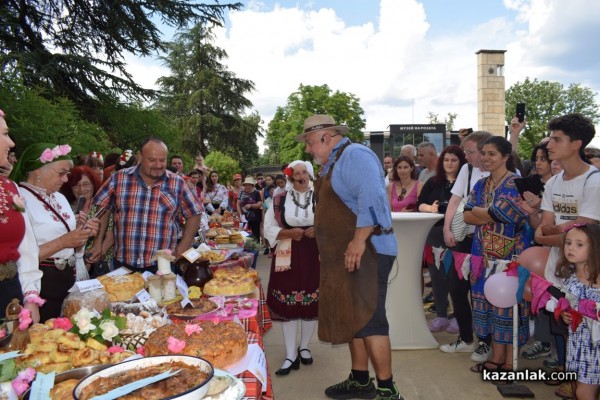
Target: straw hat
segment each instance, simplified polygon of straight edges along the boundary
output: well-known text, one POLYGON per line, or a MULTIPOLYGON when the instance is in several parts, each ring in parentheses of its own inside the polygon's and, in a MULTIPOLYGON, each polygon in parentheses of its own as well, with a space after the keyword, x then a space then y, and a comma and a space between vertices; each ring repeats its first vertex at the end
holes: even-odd
POLYGON ((346 134, 349 130, 347 126, 343 125, 336 125, 335 121, 332 117, 328 115, 324 115, 316 114, 305 119, 304 124, 304 132, 301 134, 296 136, 295 140, 301 142, 305 141, 306 136, 308 133, 331 129, 337 130, 342 135, 346 134))
POLYGON ((255 185, 255 183, 254 179, 250 176, 246 177, 243 183, 243 185, 249 184, 251 185, 255 185))

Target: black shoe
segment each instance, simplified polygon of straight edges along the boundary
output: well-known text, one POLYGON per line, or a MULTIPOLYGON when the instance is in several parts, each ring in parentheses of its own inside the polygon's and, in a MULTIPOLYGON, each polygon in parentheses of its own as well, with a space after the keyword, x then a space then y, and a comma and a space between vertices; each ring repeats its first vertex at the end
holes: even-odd
POLYGON ((266 247, 263 253, 263 255, 268 255, 270 250, 269 247, 266 247))
POLYGON ((340 400, 351 399, 374 399, 377 395, 376 387, 373 383, 373 378, 369 379, 368 383, 362 384, 352 378, 350 373, 349 379, 329 387, 325 391, 325 395, 331 398, 340 400))
POLYGON ((431 292, 423 298, 423 302, 424 304, 429 303, 433 303, 434 301, 434 297, 433 292, 431 292))
POLYGON ((286 360, 291 362, 290 366, 286 368, 281 368, 276 371, 275 374, 280 376, 284 376, 289 374, 292 369, 297 371, 300 367, 300 358, 298 357, 293 361, 287 358, 286 360))
POLYGON ((437 311, 437 309, 435 303, 433 304, 432 305, 428 307, 428 311, 431 313, 436 313, 437 311))
POLYGON ((298 357, 299 357, 302 364, 309 365, 313 364, 313 359, 310 350, 306 349, 302 349, 298 348, 298 357), (306 358, 301 355, 303 351, 309 353, 309 357, 306 358))

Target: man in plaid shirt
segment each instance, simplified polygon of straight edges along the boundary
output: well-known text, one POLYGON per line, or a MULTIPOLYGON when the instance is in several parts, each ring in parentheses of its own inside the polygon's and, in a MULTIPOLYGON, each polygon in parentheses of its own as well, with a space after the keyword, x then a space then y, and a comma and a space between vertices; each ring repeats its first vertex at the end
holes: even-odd
MULTIPOLYGON (((113 212, 115 241, 114 248, 114 256, 115 268, 122 266, 135 269, 156 272, 157 266, 150 261, 157 250, 170 249, 176 257, 191 247, 193 239, 199 228, 202 211, 202 206, 182 178, 166 170, 168 155, 168 147, 157 137, 150 137, 142 143, 139 153, 139 162, 137 166, 122 170, 110 177, 100 189, 93 200, 101 208, 108 208, 113 212), (177 241, 181 228, 178 219, 180 215, 185 219, 181 241, 177 241)), ((103 219, 103 227, 108 219, 107 214, 103 219)))

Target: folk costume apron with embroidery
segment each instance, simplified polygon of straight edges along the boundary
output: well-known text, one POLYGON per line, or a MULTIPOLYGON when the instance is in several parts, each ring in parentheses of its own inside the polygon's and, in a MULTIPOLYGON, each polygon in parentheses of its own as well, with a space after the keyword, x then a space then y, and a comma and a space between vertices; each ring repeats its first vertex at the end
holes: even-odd
POLYGON ((357 217, 336 194, 331 183, 331 175, 336 162, 349 143, 340 149, 326 175, 318 178, 315 184, 317 204, 315 212, 315 230, 321 265, 318 310, 318 336, 320 340, 334 344, 349 343, 362 328, 371 320, 377 305, 377 258, 375 250, 369 239, 366 244, 366 248, 361 260, 360 269, 350 272, 345 269, 344 254, 348 244, 353 238, 355 233, 357 217))

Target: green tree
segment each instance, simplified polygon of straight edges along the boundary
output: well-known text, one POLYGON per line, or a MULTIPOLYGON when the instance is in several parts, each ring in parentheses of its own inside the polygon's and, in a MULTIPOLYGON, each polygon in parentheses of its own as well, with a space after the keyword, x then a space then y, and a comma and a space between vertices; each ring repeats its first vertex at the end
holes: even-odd
POLYGON ((533 147, 538 144, 541 139, 547 135, 547 124, 550 119, 568 113, 580 113, 598 123, 600 119, 599 105, 596 101, 596 94, 590 89, 577 84, 571 84, 566 88, 558 82, 531 80, 527 78, 522 82, 518 82, 510 87, 506 92, 506 122, 510 123, 515 114, 516 103, 525 103, 527 124, 519 142, 519 154, 525 158, 529 158, 533 147))
POLYGON ((338 91, 332 92, 328 85, 314 86, 300 84, 298 90, 289 95, 285 107, 278 107, 274 117, 269 124, 266 140, 267 149, 265 157, 272 164, 292 161, 296 159, 305 159, 309 157, 304 151, 304 144, 295 141, 295 136, 302 133, 304 120, 312 114, 327 114, 332 116, 338 124, 343 124, 349 127, 349 136, 353 141, 363 142, 363 130, 365 126, 365 121, 362 117, 365 111, 361 108, 359 98, 354 95, 338 91))
POLYGON ((458 116, 458 113, 454 113, 448 112, 446 116, 443 121, 439 119, 439 114, 429 111, 426 118, 427 118, 430 124, 444 124, 447 131, 452 131, 454 128, 454 122, 458 116))
POLYGON ((253 82, 239 78, 227 69, 223 62, 227 57, 226 52, 212 44, 213 36, 211 29, 204 24, 199 24, 190 29, 178 34, 175 41, 168 45, 168 55, 162 58, 171 71, 169 76, 158 78, 162 93, 158 105, 164 112, 174 117, 177 125, 182 133, 182 144, 187 151, 193 154, 199 153, 205 156, 214 151, 219 151, 237 159, 247 168, 258 158, 257 136, 262 136, 260 129, 260 116, 256 113, 245 116, 245 111, 253 105, 244 95, 254 89, 253 82))
POLYGON ((7 122, 10 128, 10 134, 20 151, 24 150, 29 145, 38 142, 48 142, 60 144, 68 143, 73 149, 73 154, 86 154, 93 150, 103 152, 112 147, 105 131, 99 125, 83 120, 73 102, 65 98, 57 98, 51 101, 41 95, 40 90, 33 88, 27 88, 15 80, 9 80, 5 77, 1 80, 0 89, 0 99, 2 99, 2 107, 7 115, 7 122))
POLYGON ((2 74, 13 73, 20 78, 27 87, 42 87, 47 98, 62 97, 70 99, 83 112, 81 116, 92 120, 98 102, 106 98, 146 98, 152 95, 153 91, 145 89, 136 84, 126 69, 124 55, 129 52, 135 56, 150 56, 164 49, 159 23, 174 27, 182 27, 204 21, 209 21, 214 24, 222 24, 225 11, 241 9, 241 3, 227 4, 205 4, 184 0, 117 1, 107 0, 49 0, 29 1, 7 0, 0 4, 0 70, 2 74))
MULTIPOLYGON (((233 174, 240 172, 240 166, 238 161, 227 155, 218 151, 215 151, 208 154, 205 158, 205 164, 213 170, 217 171, 219 175, 219 181, 222 185, 232 181, 233 174)), ((205 177, 208 179, 210 177, 205 177)))

